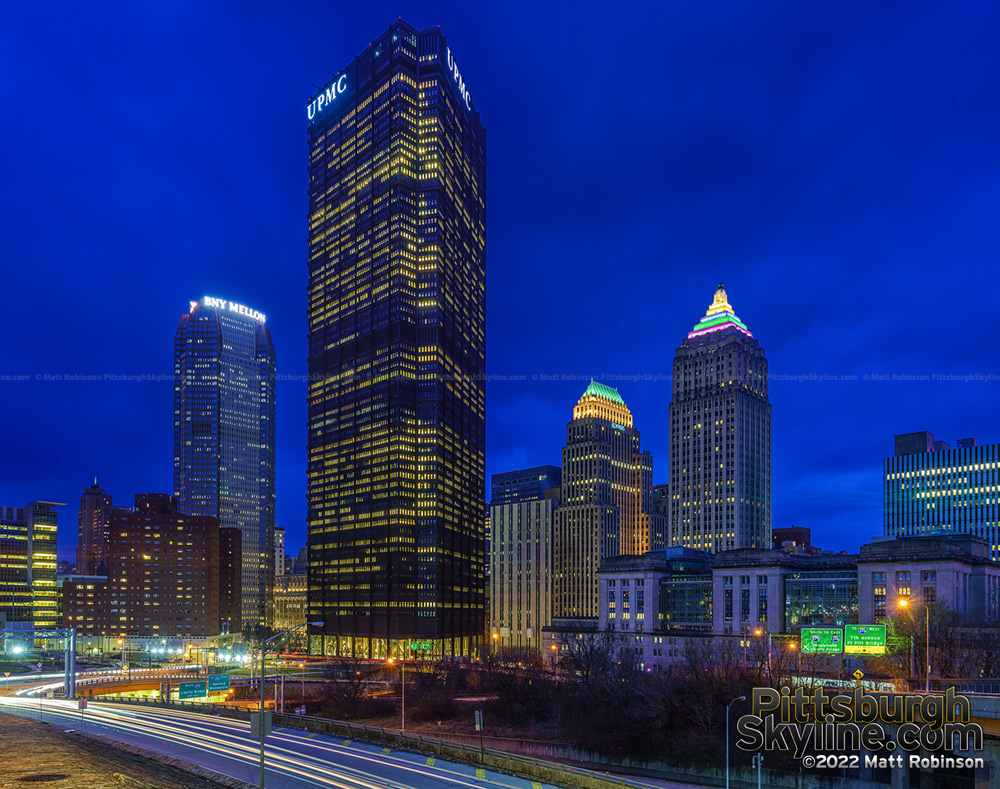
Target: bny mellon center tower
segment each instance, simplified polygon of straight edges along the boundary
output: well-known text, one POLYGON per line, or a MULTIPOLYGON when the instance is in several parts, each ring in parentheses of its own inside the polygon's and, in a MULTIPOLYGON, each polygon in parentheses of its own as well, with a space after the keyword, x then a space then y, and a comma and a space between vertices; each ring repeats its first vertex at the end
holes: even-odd
POLYGON ((217 517, 221 527, 238 527, 242 540, 242 624, 271 626, 274 561, 275 481, 275 353, 265 315, 240 303, 221 298, 207 297, 190 303, 190 310, 180 318, 175 336, 174 365, 174 445, 173 492, 180 512, 188 515, 217 517))
POLYGON ((311 630, 313 651, 370 658, 467 654, 484 627, 485 361, 485 238, 486 136, 464 75, 440 28, 417 30, 400 19, 340 71, 307 104, 309 152, 308 368, 308 468, 309 620, 324 624, 311 630))

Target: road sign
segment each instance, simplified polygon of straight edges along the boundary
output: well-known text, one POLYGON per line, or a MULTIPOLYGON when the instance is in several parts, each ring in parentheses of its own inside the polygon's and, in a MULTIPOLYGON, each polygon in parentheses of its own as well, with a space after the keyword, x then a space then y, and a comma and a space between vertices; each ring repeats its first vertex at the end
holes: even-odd
POLYGON ((843 650, 843 631, 839 628, 802 628, 801 633, 801 653, 810 653, 840 654, 843 650))
POLYGON ((128 671, 129 669, 129 665, 126 663, 122 663, 122 671, 128 671))
POLYGON ((846 625, 844 636, 844 652, 852 654, 885 654, 886 648, 886 625, 846 625))
POLYGON ((230 674, 225 674, 209 675, 207 682, 207 689, 209 692, 230 690, 230 674))
POLYGON ((481 710, 475 710, 475 731, 483 731, 483 716, 481 710))
POLYGON ((852 673, 856 680, 860 681, 863 677, 864 673, 859 669, 852 673))
POLYGON ((9 677, 10 676, 12 672, 4 672, 4 676, 7 677, 9 677))
POLYGON ((258 739, 262 739, 271 733, 272 725, 272 712, 263 712, 264 719, 263 724, 264 729, 261 733, 261 713, 257 712, 250 715, 250 721, 251 737, 258 739))
POLYGON ((88 703, 86 698, 80 698, 78 701, 78 710, 82 711, 86 710, 88 703))
POLYGON ((201 698, 207 695, 206 681, 194 682, 179 683, 179 692, 178 696, 181 700, 186 699, 201 698))

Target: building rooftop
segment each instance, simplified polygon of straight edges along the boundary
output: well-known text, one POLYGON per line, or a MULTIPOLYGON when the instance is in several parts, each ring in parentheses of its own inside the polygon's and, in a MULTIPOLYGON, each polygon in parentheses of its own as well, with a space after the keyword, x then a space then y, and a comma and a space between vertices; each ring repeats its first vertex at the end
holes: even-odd
POLYGON ((592 380, 581 397, 594 396, 602 397, 622 405, 626 405, 616 389, 592 380))
POLYGON ((737 316, 729 302, 723 284, 720 282, 706 314, 687 336, 693 338, 729 328, 734 328, 752 338, 752 334, 737 316))

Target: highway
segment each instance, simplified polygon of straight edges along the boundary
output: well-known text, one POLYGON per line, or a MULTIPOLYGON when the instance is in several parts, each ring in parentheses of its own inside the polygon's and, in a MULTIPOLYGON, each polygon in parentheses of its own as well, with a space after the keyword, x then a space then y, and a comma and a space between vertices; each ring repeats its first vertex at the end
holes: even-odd
MULTIPOLYGON (((508 789, 552 789, 551 784, 543 784, 491 771, 368 743, 340 739, 299 730, 276 728, 266 741, 266 789, 290 789, 322 787, 345 789, 440 789, 447 787, 504 787, 508 789)), ((135 705, 91 703, 83 714, 72 701, 9 696, 0 698, 0 711, 46 721, 65 729, 101 735, 182 760, 255 785, 259 782, 259 741, 251 738, 247 722, 185 711, 135 705)))

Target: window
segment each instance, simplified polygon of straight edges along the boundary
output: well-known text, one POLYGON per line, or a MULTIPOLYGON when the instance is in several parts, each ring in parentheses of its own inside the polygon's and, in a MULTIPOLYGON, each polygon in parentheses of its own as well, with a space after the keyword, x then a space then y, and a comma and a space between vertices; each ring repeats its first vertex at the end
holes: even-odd
POLYGON ((897 589, 897 593, 899 597, 909 597, 911 593, 911 588, 908 586, 898 586, 897 589))
POLYGON ((876 572, 872 574, 872 585, 885 585, 886 581, 886 572, 876 572))
POLYGON ((733 589, 726 589, 724 595, 724 617, 726 621, 733 621, 733 589))
POLYGON ((745 585, 749 585, 750 583, 750 577, 749 575, 745 575, 740 577, 740 580, 741 584, 745 585))
POLYGON ((765 575, 758 575, 757 578, 757 583, 760 585, 766 585, 767 581, 767 576, 765 575))
POLYGON ((934 603, 936 600, 936 586, 925 586, 922 590, 923 598, 923 602, 926 604, 934 603))
POLYGON ((743 589, 741 592, 741 621, 746 622, 750 619, 750 589, 743 589))
POLYGON ((922 582, 927 583, 936 583, 936 571, 923 571, 921 574, 921 578, 922 582))
MULTIPOLYGON (((873 603, 875 622, 878 623, 883 622, 886 614, 886 586, 875 586, 873 589, 873 603)), ((884 578, 884 574, 881 574, 884 578)))
POLYGON ((900 571, 896 573, 896 578, 897 584, 903 584, 910 585, 911 575, 910 571, 900 571))
POLYGON ((768 606, 767 592, 768 592, 766 585, 758 588, 758 621, 763 623, 767 622, 768 606))
POLYGON ((724 585, 731 586, 733 583, 733 577, 731 576, 724 576, 723 581, 724 585))

